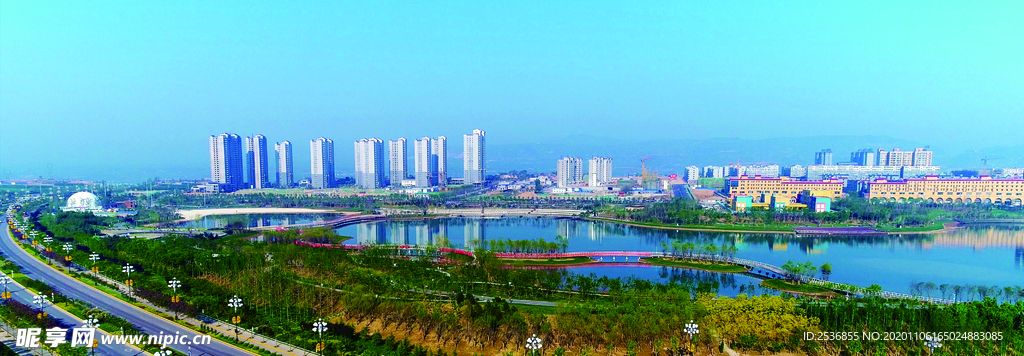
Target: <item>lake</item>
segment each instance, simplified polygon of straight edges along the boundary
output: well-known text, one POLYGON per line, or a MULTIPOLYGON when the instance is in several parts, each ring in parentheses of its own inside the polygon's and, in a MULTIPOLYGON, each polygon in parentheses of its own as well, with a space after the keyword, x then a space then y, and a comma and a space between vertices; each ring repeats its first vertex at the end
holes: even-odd
MULTIPOLYGON (((931 282, 935 284, 1001 286, 1024 286, 1024 227, 1017 225, 970 226, 936 234, 913 234, 876 237, 798 237, 782 234, 680 231, 631 226, 614 223, 552 218, 510 218, 500 219, 442 218, 428 220, 380 221, 345 226, 335 229, 339 234, 356 238, 346 242, 352 244, 430 244, 442 237, 447 238, 453 247, 464 247, 475 240, 488 241, 496 239, 542 239, 555 242, 558 235, 569 237, 567 251, 662 251, 662 242, 670 244, 675 240, 700 244, 731 245, 737 247, 736 257, 754 260, 780 266, 790 260, 798 262, 810 261, 817 265, 829 262, 834 270, 829 280, 865 287, 876 283, 886 290, 909 293, 914 282, 931 282)), ((659 282, 705 280, 716 279, 721 285, 720 294, 733 295, 739 291, 739 286, 760 283, 756 278, 745 275, 712 273, 666 267, 623 267, 603 265, 572 268, 572 272, 612 277, 635 277, 659 282)))

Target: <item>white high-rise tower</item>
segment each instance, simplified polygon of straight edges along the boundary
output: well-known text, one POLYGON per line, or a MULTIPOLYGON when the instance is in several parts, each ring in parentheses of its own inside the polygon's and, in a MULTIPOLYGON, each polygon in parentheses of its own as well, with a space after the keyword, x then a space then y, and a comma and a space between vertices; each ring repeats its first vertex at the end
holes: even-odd
POLYGON ((432 164, 434 180, 435 184, 443 187, 447 185, 447 140, 445 136, 440 136, 433 141, 432 153, 432 164))
POLYGON ((356 177, 357 185, 366 189, 377 189, 383 187, 386 179, 385 174, 385 163, 383 153, 383 140, 376 138, 365 138, 355 142, 355 159, 356 177))
POLYGON ((582 160, 577 157, 564 157, 557 162, 557 187, 567 187, 570 185, 582 183, 582 160))
POLYGON ((407 164, 407 141, 404 137, 397 140, 393 140, 389 141, 389 185, 395 187, 401 187, 401 181, 406 178, 408 173, 407 164))
POLYGON ((267 144, 265 136, 261 135, 254 135, 256 136, 246 138, 246 155, 249 166, 247 170, 249 177, 248 184, 250 188, 257 189, 262 189, 270 187, 269 176, 269 164, 268 159, 267 144))
POLYGON ((243 150, 241 137, 235 134, 223 133, 217 136, 210 136, 209 139, 211 171, 211 182, 221 184, 221 192, 231 192, 242 188, 243 184, 243 150))
POLYGON ((607 157, 594 157, 589 160, 589 186, 598 186, 610 183, 612 180, 612 159, 607 157))
POLYGON ((275 143, 275 147, 277 167, 276 180, 279 188, 287 188, 292 186, 294 181, 293 161, 292 150, 292 144, 288 141, 282 141, 284 142, 275 143))
POLYGON ((433 146, 431 138, 427 137, 423 137, 414 141, 415 178, 417 187, 429 187, 433 185, 433 157, 432 150, 433 146))
POLYGON ((484 182, 486 178, 486 160, 485 133, 483 130, 475 129, 472 134, 463 135, 464 143, 464 182, 467 184, 480 184, 484 182))
POLYGON ((332 140, 322 137, 310 141, 311 161, 311 178, 313 188, 321 189, 334 187, 335 178, 334 155, 334 145, 332 140))

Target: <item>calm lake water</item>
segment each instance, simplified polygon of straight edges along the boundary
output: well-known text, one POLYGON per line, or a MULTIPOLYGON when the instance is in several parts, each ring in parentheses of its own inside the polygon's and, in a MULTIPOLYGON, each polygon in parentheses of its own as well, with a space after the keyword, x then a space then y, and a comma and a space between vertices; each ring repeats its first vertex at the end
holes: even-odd
MULTIPOLYGON (((680 241, 701 244, 732 245, 738 248, 737 257, 760 261, 780 266, 790 259, 797 262, 812 261, 816 266, 828 262, 833 266, 832 281, 863 286, 878 284, 889 291, 910 292, 910 284, 917 282, 931 282, 937 285, 946 284, 998 286, 1024 286, 1024 227, 1011 225, 972 226, 938 234, 907 235, 861 238, 798 238, 791 235, 678 231, 628 226, 620 224, 563 219, 490 219, 446 218, 424 221, 390 221, 365 223, 341 227, 336 230, 340 235, 353 236, 352 244, 430 244, 444 235, 452 245, 463 247, 475 239, 486 241, 497 239, 542 239, 555 242, 557 235, 569 237, 568 251, 662 251, 662 242, 680 241)), ((733 295, 739 292, 739 287, 759 283, 758 279, 745 275, 712 273, 665 267, 602 266, 571 268, 574 273, 623 278, 632 277, 661 282, 694 283, 698 281, 716 281, 721 285, 720 294, 733 295)))
POLYGON ((338 214, 244 214, 242 215, 226 215, 206 216, 200 219, 187 221, 173 224, 174 227, 187 228, 225 228, 229 223, 236 222, 240 222, 251 228, 268 226, 300 224, 326 221, 342 216, 338 214))

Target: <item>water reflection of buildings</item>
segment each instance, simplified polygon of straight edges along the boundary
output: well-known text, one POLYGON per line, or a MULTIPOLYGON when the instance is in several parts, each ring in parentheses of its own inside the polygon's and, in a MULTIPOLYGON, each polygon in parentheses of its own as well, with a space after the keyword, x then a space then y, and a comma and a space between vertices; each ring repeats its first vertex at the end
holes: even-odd
POLYGON ((599 222, 591 222, 587 224, 588 228, 588 235, 589 239, 594 240, 603 240, 607 235, 607 227, 605 223, 599 222))
POLYGON ((558 234, 564 237, 569 238, 582 235, 582 229, 581 222, 575 220, 567 219, 558 219, 557 222, 557 228, 558 234))
POLYGON ((390 235, 389 240, 391 244, 400 245, 405 245, 409 243, 409 230, 408 232, 409 225, 404 223, 400 221, 394 221, 390 223, 390 235))
POLYGON ((385 229, 382 223, 368 223, 366 224, 360 224, 356 225, 356 234, 357 242, 361 245, 387 244, 385 229))
POLYGON ((474 241, 478 241, 482 242, 485 241, 484 226, 484 219, 466 219, 464 227, 464 237, 463 246, 467 249, 471 249, 476 246, 474 241))
POLYGON ((967 228, 954 230, 948 233, 935 236, 933 240, 933 245, 938 246, 961 247, 973 247, 979 249, 987 247, 1024 247, 1024 230, 1014 230, 990 228, 985 230, 967 228))

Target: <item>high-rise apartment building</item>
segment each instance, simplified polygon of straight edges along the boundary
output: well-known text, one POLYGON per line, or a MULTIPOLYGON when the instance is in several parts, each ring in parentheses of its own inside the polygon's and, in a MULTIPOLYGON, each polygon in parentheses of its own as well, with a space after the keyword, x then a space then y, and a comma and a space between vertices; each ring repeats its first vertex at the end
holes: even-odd
POLYGON ((287 188, 292 186, 294 181, 294 177, 292 149, 292 144, 288 141, 284 141, 275 144, 276 159, 277 165, 276 176, 277 186, 280 188, 287 188))
POLYGON ((877 154, 877 165, 882 166, 932 166, 932 151, 922 148, 917 148, 913 151, 903 151, 897 148, 891 151, 887 151, 883 149, 878 149, 877 154))
POLYGON ((612 182, 612 159, 607 157, 594 157, 589 160, 589 186, 593 187, 608 184, 612 182))
POLYGON ((269 166, 266 137, 262 135, 255 135, 255 137, 246 137, 246 155, 248 164, 247 171, 249 179, 247 183, 249 188, 258 189, 270 188, 269 175, 269 166))
POLYGON ((932 158, 933 152, 929 150, 922 148, 916 148, 913 154, 913 166, 932 166, 932 158))
POLYGON ((857 165, 864 166, 874 166, 878 164, 877 152, 871 149, 862 149, 851 153, 851 162, 857 165))
POLYGON ((815 153, 815 164, 820 165, 833 165, 833 153, 831 149, 826 149, 815 153))
POLYGON ((726 174, 726 170, 725 167, 719 166, 704 166, 703 169, 703 178, 724 178, 726 174))
POLYGON ((385 169, 385 165, 383 153, 383 140, 376 138, 365 138, 355 142, 355 157, 356 177, 357 185, 366 189, 375 189, 382 188, 386 182, 385 169))
POLYGON ((388 186, 401 187, 401 181, 406 178, 408 174, 407 163, 407 141, 404 137, 397 140, 393 140, 389 141, 389 173, 388 186))
POLYGON ((698 166, 687 166, 685 169, 685 174, 684 179, 687 181, 696 181, 700 178, 700 174, 701 170, 698 166))
POLYGON ((557 161, 557 186, 561 188, 567 187, 574 184, 582 183, 582 160, 577 157, 564 157, 557 161))
POLYGON ((803 178, 807 177, 807 168, 801 165, 792 165, 790 166, 783 167, 781 175, 784 176, 794 178, 803 178))
POLYGON ((330 188, 334 187, 335 181, 335 165, 334 144, 332 140, 322 137, 310 141, 311 161, 311 186, 316 189, 330 188))
POLYGON ((479 184, 484 183, 486 176, 486 161, 485 132, 476 128, 472 133, 463 136, 464 142, 464 182, 467 184, 479 184))
POLYGON ((219 135, 209 137, 211 177, 211 182, 216 183, 220 185, 219 191, 224 192, 230 192, 243 188, 243 149, 241 137, 235 134, 223 133, 219 135))
POLYGON ((432 152, 433 144, 431 138, 427 137, 423 137, 414 141, 414 154, 415 178, 417 187, 428 187, 433 186, 433 156, 432 152))
POLYGON ((433 145, 431 153, 432 155, 432 159, 434 180, 436 184, 443 187, 447 185, 447 140, 445 136, 440 136, 433 140, 433 145))

